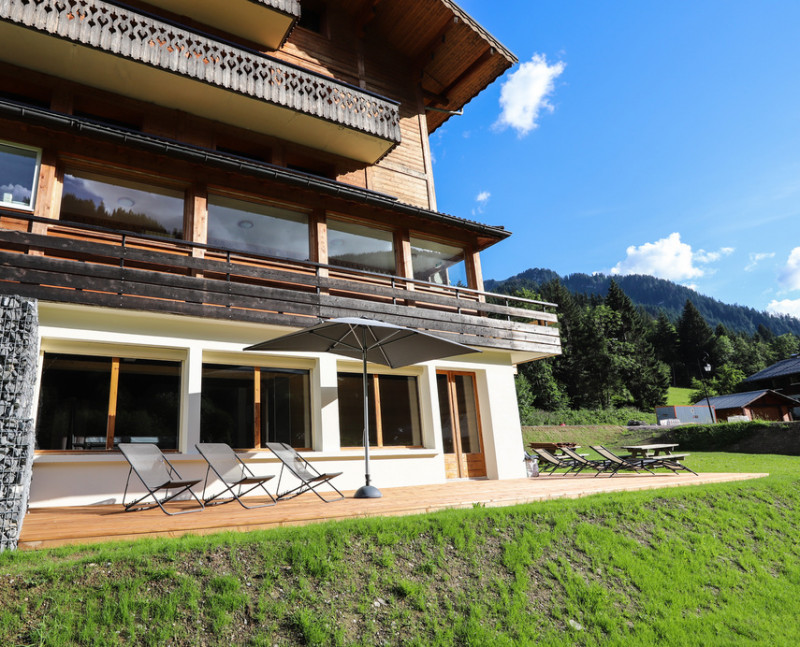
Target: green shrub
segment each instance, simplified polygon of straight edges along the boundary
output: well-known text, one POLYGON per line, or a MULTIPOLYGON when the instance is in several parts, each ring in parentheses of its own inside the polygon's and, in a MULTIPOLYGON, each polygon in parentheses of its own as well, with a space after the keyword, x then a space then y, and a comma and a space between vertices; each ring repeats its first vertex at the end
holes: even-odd
POLYGON ((789 426, 759 421, 748 421, 749 422, 707 424, 703 425, 683 425, 672 428, 658 439, 659 441, 676 442, 680 444, 681 450, 710 450, 721 451, 764 430, 772 428, 785 428, 789 426))

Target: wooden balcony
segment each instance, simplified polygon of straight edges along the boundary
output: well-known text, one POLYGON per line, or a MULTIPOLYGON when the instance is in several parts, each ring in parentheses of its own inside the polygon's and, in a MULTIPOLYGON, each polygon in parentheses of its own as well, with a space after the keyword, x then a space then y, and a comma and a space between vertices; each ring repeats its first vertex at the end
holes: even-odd
MULTIPOLYGON (((198 32, 191 31, 164 19, 98 0, 6 0, 0 3, 0 60, 25 68, 233 125, 367 163, 374 163, 400 142, 399 110, 397 103, 361 89, 198 32)), ((251 0, 230 0, 231 5, 252 4, 251 0)))
POLYGON ((295 22, 300 15, 300 0, 225 0, 225 11, 220 11, 220 4, 218 0, 147 0, 149 4, 177 14, 189 16, 196 20, 252 41, 270 49, 277 49, 283 43, 295 22))
POLYGON ((555 305, 461 288, 319 264, 245 254, 182 241, 174 241, 44 219, 0 210, 0 293, 22 295, 50 301, 254 322, 299 328, 317 323, 320 318, 364 316, 429 331, 471 346, 510 351, 515 362, 560 354, 560 344, 555 305), (33 225, 47 234, 30 232, 33 225))

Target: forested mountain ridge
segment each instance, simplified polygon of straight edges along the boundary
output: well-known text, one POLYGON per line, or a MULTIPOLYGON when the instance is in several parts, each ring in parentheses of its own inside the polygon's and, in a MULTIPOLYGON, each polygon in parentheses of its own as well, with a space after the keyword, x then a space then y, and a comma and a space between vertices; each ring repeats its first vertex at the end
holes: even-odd
POLYGON ((522 288, 538 292, 540 286, 557 278, 572 294, 604 297, 608 291, 612 278, 637 307, 641 308, 655 318, 663 311, 673 323, 679 319, 687 300, 691 301, 711 327, 721 324, 731 331, 752 334, 756 332, 761 324, 775 335, 790 333, 800 336, 800 319, 783 315, 773 315, 744 306, 727 304, 670 281, 646 275, 610 276, 601 274, 591 275, 580 273, 561 276, 551 270, 539 268, 532 268, 502 281, 488 280, 484 284, 487 291, 506 293, 522 288))

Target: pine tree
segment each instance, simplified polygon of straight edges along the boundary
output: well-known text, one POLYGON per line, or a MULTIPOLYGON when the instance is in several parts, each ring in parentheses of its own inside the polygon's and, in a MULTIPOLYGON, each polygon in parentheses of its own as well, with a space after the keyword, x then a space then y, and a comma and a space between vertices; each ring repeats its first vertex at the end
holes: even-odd
POLYGON ((678 357, 680 364, 676 373, 676 378, 679 385, 689 387, 691 382, 691 378, 700 378, 700 371, 701 363, 705 362, 711 351, 711 344, 714 337, 712 329, 708 325, 703 317, 691 301, 687 300, 682 314, 678 322, 677 329, 679 339, 678 348, 678 357))

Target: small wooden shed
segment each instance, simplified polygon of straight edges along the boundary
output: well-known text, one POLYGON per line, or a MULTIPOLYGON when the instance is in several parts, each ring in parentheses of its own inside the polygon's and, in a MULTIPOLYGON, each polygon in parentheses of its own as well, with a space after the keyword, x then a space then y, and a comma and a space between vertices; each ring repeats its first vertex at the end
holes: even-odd
MULTIPOLYGON (((789 421, 793 419, 791 411, 800 405, 800 401, 771 390, 760 390, 712 397, 708 399, 715 412, 718 421, 726 421, 733 416, 746 416, 749 420, 789 421)), ((695 404, 706 406, 706 398, 695 404)))

